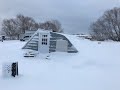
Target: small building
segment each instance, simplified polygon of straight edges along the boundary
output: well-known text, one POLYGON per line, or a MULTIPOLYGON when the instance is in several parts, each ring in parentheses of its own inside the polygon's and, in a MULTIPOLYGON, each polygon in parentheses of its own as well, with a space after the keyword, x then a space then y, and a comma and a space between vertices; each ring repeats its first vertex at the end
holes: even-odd
POLYGON ((65 52, 72 53, 76 53, 78 52, 76 48, 74 46, 68 39, 65 35, 60 33, 47 31, 43 30, 39 30, 37 31, 33 34, 33 35, 28 41, 23 48, 24 49, 29 50, 33 50, 38 52, 39 53, 44 53, 59 52, 65 52))
POLYGON ((24 34, 20 34, 20 41, 24 41, 29 40, 32 35, 37 31, 33 30, 25 30, 25 33, 24 34))
POLYGON ((92 37, 90 35, 86 34, 79 34, 76 36, 84 39, 91 39, 92 37))

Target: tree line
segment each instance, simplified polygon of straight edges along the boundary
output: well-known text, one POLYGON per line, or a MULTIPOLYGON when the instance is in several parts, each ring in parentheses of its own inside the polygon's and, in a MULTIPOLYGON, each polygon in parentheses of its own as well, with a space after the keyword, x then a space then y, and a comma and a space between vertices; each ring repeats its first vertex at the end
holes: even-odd
POLYGON ((2 31, 4 34, 12 39, 13 39, 17 38, 18 40, 20 35, 25 33, 26 30, 37 30, 39 29, 50 30, 54 32, 63 32, 63 30, 61 24, 58 20, 52 20, 43 22, 45 23, 40 23, 39 21, 39 23, 35 21, 32 17, 25 16, 21 14, 18 15, 17 14, 15 18, 5 19, 2 21, 2 31))
POLYGON ((90 26, 90 33, 92 37, 93 40, 99 40, 100 41, 107 40, 120 41, 120 8, 118 7, 116 7, 110 10, 105 11, 103 15, 99 18, 98 19, 97 21, 93 22, 90 26))
MULTIPOLYGON (((54 32, 63 32, 63 30, 61 24, 58 20, 54 20, 46 21, 43 23, 39 22, 38 24, 32 17, 25 16, 20 14, 18 16, 17 14, 15 18, 8 19, 4 19, 2 23, 2 32, 5 33, 6 36, 10 36, 9 37, 14 39, 15 38, 19 39, 20 34, 24 34, 25 32, 25 30, 37 30, 39 29, 50 30, 54 32)), ((90 34, 92 38, 92 40, 97 40, 101 41, 108 40, 120 41, 120 7, 116 7, 110 10, 105 11, 103 15, 90 25, 90 34)))

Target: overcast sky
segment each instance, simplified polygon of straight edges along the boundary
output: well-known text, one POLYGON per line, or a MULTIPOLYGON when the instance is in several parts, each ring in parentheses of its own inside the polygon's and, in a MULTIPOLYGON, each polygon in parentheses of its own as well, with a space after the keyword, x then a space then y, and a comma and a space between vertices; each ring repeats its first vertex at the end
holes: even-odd
POLYGON ((105 10, 110 9, 114 7, 119 7, 120 5, 120 0, 0 0, 0 20, 4 19, 5 18, 15 17, 17 13, 18 14, 23 14, 32 17, 36 20, 40 22, 41 21, 49 20, 54 19, 56 19, 60 21, 63 27, 65 32, 68 33, 88 33, 89 30, 88 30, 90 23, 94 21, 103 14, 105 10))

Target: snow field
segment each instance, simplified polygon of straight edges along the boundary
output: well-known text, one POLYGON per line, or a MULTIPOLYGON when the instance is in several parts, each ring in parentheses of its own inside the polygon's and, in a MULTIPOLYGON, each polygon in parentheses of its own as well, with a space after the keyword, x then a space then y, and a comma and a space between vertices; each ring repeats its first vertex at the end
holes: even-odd
POLYGON ((67 36, 78 50, 80 52, 74 54, 58 52, 54 53, 46 54, 41 54, 34 58, 24 58, 23 55, 24 51, 21 49, 25 42, 15 41, 10 41, 0 42, 0 90, 35 90, 85 90, 120 90, 120 54, 119 56, 120 48, 120 43, 116 42, 101 42, 101 44, 97 44, 99 43, 95 41, 83 40, 78 38, 74 36, 67 36), (19 67, 19 77, 13 78, 3 78, 2 75, 2 63, 7 62, 11 62, 13 61, 18 61, 19 67), (49 54, 49 59, 45 59, 49 54))

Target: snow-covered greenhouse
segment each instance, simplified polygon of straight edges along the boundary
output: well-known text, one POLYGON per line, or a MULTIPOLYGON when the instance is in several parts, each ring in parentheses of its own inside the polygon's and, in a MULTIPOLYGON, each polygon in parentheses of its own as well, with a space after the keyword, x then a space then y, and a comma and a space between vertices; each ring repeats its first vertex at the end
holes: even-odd
POLYGON ((37 30, 33 35, 28 41, 22 49, 26 49, 31 50, 38 51, 38 53, 44 53, 59 52, 66 52, 71 53, 75 53, 79 52, 77 50, 70 41, 70 40, 67 39, 65 35, 60 33, 47 31, 43 30, 37 30))

